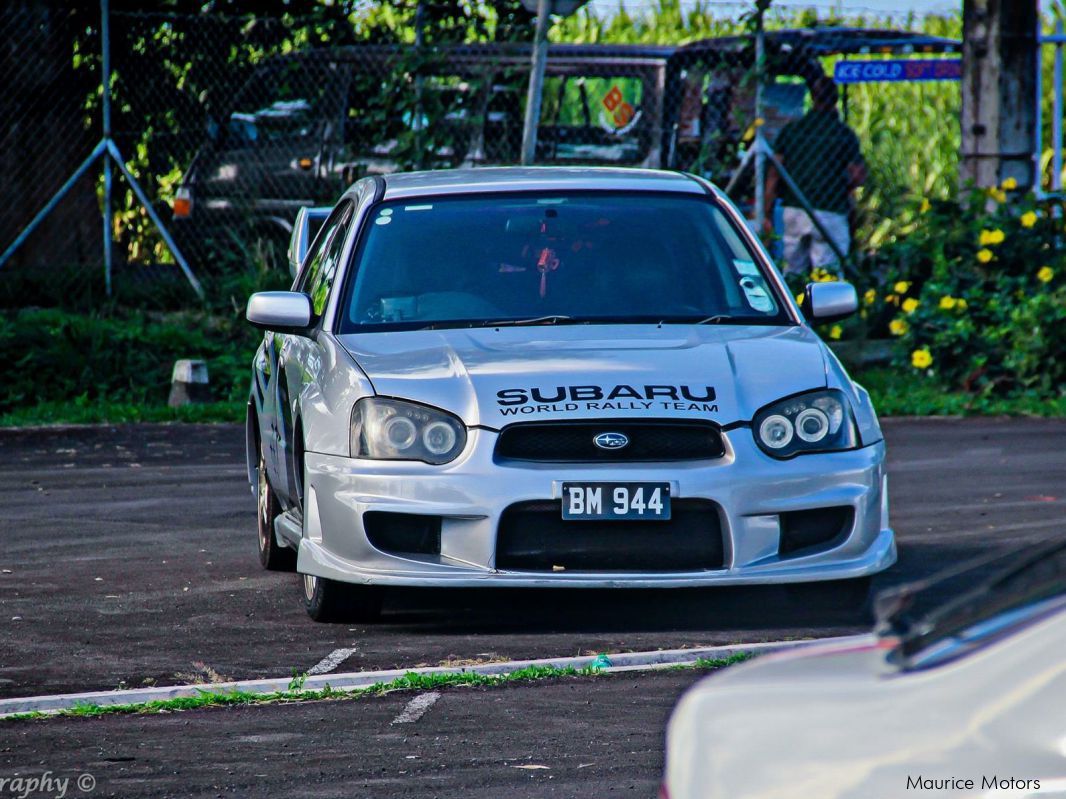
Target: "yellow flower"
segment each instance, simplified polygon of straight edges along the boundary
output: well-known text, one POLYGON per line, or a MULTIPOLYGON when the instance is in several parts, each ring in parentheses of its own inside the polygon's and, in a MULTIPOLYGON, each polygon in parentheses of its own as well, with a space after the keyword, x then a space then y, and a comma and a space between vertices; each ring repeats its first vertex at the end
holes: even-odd
POLYGON ((796 304, 802 305, 804 301, 804 297, 805 297, 804 293, 799 293, 795 295, 796 304))
POLYGON ((897 304, 898 306, 899 300, 898 295, 894 294, 890 294, 885 297, 886 303, 897 304))
POLYGON ((908 298, 903 301, 902 308, 903 311, 908 314, 912 314, 916 310, 919 305, 919 300, 912 298, 908 298))
POLYGON ((1050 266, 1044 265, 1037 273, 1037 279, 1045 284, 1050 282, 1054 278, 1055 272, 1050 266))
POLYGON ((967 308, 967 304, 965 299, 956 299, 956 306, 957 310, 962 311, 967 308))
POLYGON ((993 258, 993 253, 988 248, 983 248, 977 252, 976 256, 978 261, 983 264, 989 263, 993 258))
POLYGON ((829 334, 830 338, 834 340, 839 340, 842 335, 842 329, 840 325, 835 325, 830 329, 829 334))
POLYGON ((1005 238, 1003 231, 999 229, 993 230, 982 230, 979 236, 979 242, 980 246, 985 247, 989 245, 997 245, 1003 242, 1005 238))
POLYGON ((1032 228, 1035 224, 1037 220, 1037 215, 1034 211, 1029 211, 1020 216, 1020 223, 1025 228, 1032 228))
POLYGON ((988 192, 990 198, 999 203, 1004 203, 1007 199, 1005 191, 994 188, 990 188, 988 192))
POLYGON ((873 289, 868 289, 864 294, 864 303, 867 305, 872 305, 876 300, 876 291, 873 289))
POLYGON ((912 367, 919 369, 925 369, 932 365, 933 360, 930 352, 927 348, 924 348, 913 351, 911 358, 912 367))
POLYGON ((896 293, 903 294, 909 290, 911 283, 907 281, 899 281, 894 284, 893 288, 896 293))
POLYGON ((928 212, 931 208, 931 204, 927 198, 923 198, 919 208, 919 213, 923 214, 928 212))
POLYGON ((959 301, 949 295, 941 298, 939 302, 939 308, 942 310, 951 310, 957 307, 959 301))
POLYGON ((818 267, 811 271, 811 279, 815 282, 832 282, 837 280, 837 277, 824 268, 818 267))
POLYGON ((892 319, 889 324, 889 329, 893 336, 904 336, 908 331, 909 327, 906 321, 902 319, 892 319))
POLYGON ((1018 183, 1016 179, 1010 176, 1001 183, 1001 189, 1007 191, 1012 191, 1018 188, 1018 183))

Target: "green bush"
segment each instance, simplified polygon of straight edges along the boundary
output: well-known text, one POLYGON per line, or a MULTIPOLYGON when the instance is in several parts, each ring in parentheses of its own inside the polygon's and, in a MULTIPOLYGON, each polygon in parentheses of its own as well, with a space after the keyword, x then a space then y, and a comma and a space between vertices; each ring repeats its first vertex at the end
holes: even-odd
POLYGON ((115 312, 107 316, 98 313, 77 314, 55 309, 28 309, 0 314, 0 346, 14 363, 6 374, 4 391, 0 395, 0 413, 49 402, 101 402, 164 405, 168 397, 173 361, 182 358, 201 358, 207 361, 215 400, 232 401, 243 399, 248 389, 251 358, 259 336, 252 328, 235 318, 214 316, 203 312, 153 314, 137 311, 115 312))
POLYGON ((862 270, 878 284, 864 287, 864 312, 872 333, 884 330, 902 340, 898 366, 936 378, 945 385, 980 396, 1033 396, 1052 398, 1066 394, 1066 262, 1062 205, 1039 202, 1031 195, 1009 198, 1003 188, 970 191, 961 202, 921 202, 919 217, 909 232, 866 257, 862 270))

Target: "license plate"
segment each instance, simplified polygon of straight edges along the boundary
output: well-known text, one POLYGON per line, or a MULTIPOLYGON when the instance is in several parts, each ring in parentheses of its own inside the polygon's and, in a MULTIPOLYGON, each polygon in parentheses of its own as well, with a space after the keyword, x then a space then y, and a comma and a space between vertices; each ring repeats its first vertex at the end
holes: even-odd
POLYGON ((627 483, 562 483, 562 519, 567 520, 670 520, 670 483, 627 483))

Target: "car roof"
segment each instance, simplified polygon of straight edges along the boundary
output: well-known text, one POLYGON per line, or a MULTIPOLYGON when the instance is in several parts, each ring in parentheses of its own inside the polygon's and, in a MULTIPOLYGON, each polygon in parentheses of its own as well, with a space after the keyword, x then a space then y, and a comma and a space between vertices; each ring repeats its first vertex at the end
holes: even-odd
POLYGON ((440 170, 389 174, 384 176, 385 188, 383 200, 429 196, 536 191, 644 191, 706 194, 705 188, 692 177, 676 172, 649 169, 598 167, 491 167, 485 168, 440 170))
MULTIPOLYGON (((552 43, 548 57, 549 62, 592 61, 608 60, 621 62, 654 60, 665 61, 679 48, 674 45, 595 43, 588 44, 552 43)), ((314 48, 301 52, 272 56, 268 61, 275 62, 309 61, 314 62, 351 62, 365 65, 367 61, 386 60, 410 53, 410 44, 370 44, 362 43, 347 46, 314 48)), ((458 44, 444 44, 426 48, 427 53, 445 57, 446 61, 477 61, 484 64, 514 60, 524 64, 530 59, 532 45, 528 43, 508 42, 475 42, 458 44)))

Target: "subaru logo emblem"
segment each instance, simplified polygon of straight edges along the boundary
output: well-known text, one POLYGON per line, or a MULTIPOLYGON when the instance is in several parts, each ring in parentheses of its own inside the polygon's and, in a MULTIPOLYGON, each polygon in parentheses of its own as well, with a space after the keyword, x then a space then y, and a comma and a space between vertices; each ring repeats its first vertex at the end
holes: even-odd
POLYGON ((629 443, 629 438, 624 434, 617 432, 605 432, 595 436, 593 440, 594 444, 599 448, 605 450, 616 450, 626 447, 629 443))

